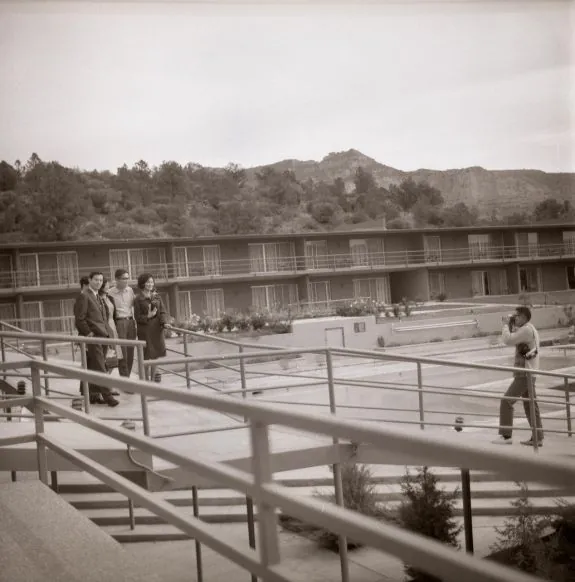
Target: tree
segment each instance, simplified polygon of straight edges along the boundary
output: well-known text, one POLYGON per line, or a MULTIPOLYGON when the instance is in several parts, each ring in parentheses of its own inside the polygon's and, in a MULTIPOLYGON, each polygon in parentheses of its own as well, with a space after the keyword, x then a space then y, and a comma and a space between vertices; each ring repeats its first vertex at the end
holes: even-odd
POLYGON ((360 166, 355 171, 354 179, 355 193, 358 194, 364 194, 369 192, 377 188, 377 185, 374 177, 372 173, 360 166))
MULTIPOLYGON (((403 526, 408 530, 444 543, 459 549, 458 537, 462 529, 454 519, 454 505, 458 495, 458 489, 450 494, 438 486, 438 478, 425 467, 418 469, 417 475, 412 476, 408 470, 400 482, 402 493, 406 499, 400 504, 399 517, 403 526)), ((413 566, 405 564, 405 570, 408 582, 441 582, 438 578, 419 570, 413 566)))
POLYGON ((0 163, 0 192, 13 191, 16 187, 19 178, 18 173, 12 166, 3 160, 0 163))
POLYGON ((479 216, 478 210, 475 207, 469 208, 465 203, 461 202, 450 207, 444 208, 442 212, 444 226, 461 227, 477 225, 479 216))
POLYGON ((405 211, 410 211, 418 201, 422 201, 431 206, 439 206, 443 205, 444 201, 442 194, 437 188, 433 187, 424 181, 417 182, 410 177, 403 180, 399 185, 392 185, 389 190, 392 201, 405 211))
POLYGON ((517 483, 520 489, 519 497, 510 504, 516 509, 516 514, 505 520, 503 527, 495 529, 498 535, 498 541, 491 546, 491 550, 498 553, 502 552, 510 556, 513 565, 523 571, 549 579, 551 574, 554 554, 554 548, 545 544, 542 538, 544 530, 550 526, 551 522, 549 518, 539 516, 535 514, 534 509, 529 499, 529 491, 526 483, 517 483))
POLYGON ((536 221, 555 220, 563 218, 570 208, 569 202, 562 204, 554 198, 547 198, 536 206, 534 212, 534 217, 536 221))
POLYGON ((27 236, 44 241, 58 241, 71 240, 79 224, 81 217, 85 215, 86 210, 84 185, 78 175, 73 171, 55 162, 45 163, 39 162, 31 165, 31 169, 27 170, 23 181, 19 186, 19 190, 25 197, 25 217, 22 224, 23 229, 27 236))

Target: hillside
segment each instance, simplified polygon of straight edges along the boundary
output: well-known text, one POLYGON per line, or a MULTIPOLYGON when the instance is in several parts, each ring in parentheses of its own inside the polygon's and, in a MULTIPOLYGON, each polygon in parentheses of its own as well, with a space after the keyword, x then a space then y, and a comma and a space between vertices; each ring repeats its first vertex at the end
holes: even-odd
POLYGON ((248 175, 252 178, 265 167, 270 167, 278 171, 292 170, 299 182, 309 180, 331 182, 337 178, 342 178, 350 190, 353 186, 353 180, 356 169, 362 167, 373 175, 379 186, 387 188, 393 184, 397 185, 403 180, 411 176, 416 182, 425 181, 442 192, 446 204, 450 205, 462 202, 469 206, 476 206, 482 215, 490 215, 494 209, 498 209, 502 216, 508 215, 520 209, 531 209, 548 197, 563 201, 575 199, 575 173, 547 173, 537 170, 514 170, 492 171, 479 167, 474 167, 442 171, 425 169, 407 172, 384 165, 356 150, 352 149, 345 152, 331 153, 319 162, 313 161, 285 160, 277 163, 248 170, 248 175))
POLYGON ((447 171, 421 170, 406 172, 384 165, 355 150, 330 154, 320 161, 285 160, 268 166, 246 169, 231 163, 224 168, 207 168, 193 163, 163 162, 158 166, 151 166, 143 159, 128 167, 126 163, 115 171, 88 171, 63 166, 55 161, 44 161, 34 153, 25 164, 0 161, 0 241, 30 240, 49 241, 84 239, 112 239, 303 232, 353 228, 371 221, 389 228, 437 227, 461 227, 491 224, 526 224, 545 221, 575 222, 574 174, 552 174, 530 170, 490 171, 478 167, 447 171))

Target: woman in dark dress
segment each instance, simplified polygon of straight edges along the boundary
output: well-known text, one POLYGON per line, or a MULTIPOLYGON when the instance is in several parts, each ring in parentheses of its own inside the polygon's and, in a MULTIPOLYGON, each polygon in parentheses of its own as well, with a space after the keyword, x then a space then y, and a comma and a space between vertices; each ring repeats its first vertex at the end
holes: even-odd
MULTIPOLYGON (((164 329, 170 329, 169 316, 160 297, 155 288, 155 282, 153 276, 147 272, 139 276, 137 282, 139 290, 134 302, 134 315, 137 325, 137 338, 146 342, 144 350, 144 360, 152 360, 166 356, 166 347, 164 333, 164 329)), ((155 368, 151 368, 151 379, 154 379, 155 368)))

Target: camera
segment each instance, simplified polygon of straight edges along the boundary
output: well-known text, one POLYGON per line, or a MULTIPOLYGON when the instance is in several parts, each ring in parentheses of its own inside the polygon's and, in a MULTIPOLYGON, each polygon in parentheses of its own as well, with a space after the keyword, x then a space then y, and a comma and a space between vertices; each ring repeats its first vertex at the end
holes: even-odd
POLYGON ((534 358, 538 355, 538 351, 536 347, 532 349, 529 348, 528 344, 522 343, 517 346, 518 353, 527 361, 528 361, 534 358))
POLYGON ((513 327, 515 327, 516 323, 516 319, 517 315, 515 314, 512 314, 508 315, 508 323, 510 328, 513 327))

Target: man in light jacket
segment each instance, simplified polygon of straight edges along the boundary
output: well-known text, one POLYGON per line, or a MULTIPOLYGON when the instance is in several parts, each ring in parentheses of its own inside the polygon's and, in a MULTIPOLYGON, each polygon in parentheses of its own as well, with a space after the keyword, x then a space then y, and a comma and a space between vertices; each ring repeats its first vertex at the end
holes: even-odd
MULTIPOLYGON (((504 344, 515 346, 515 354, 514 367, 532 369, 539 369, 539 355, 540 345, 539 334, 531 322, 531 310, 525 306, 516 307, 515 315, 503 318, 502 340, 504 344)), ((499 437, 495 442, 499 444, 511 444, 514 410, 514 406, 517 399, 524 398, 523 402, 525 414, 531 427, 535 424, 537 431, 537 444, 541 448, 543 440, 543 433, 540 412, 538 404, 535 400, 535 420, 531 416, 531 411, 529 397, 528 373, 516 371, 513 380, 500 403, 499 437)), ((536 376, 531 374, 531 379, 533 390, 533 398, 535 399, 535 388, 536 376)), ((533 437, 522 442, 523 445, 533 446, 533 437)))

